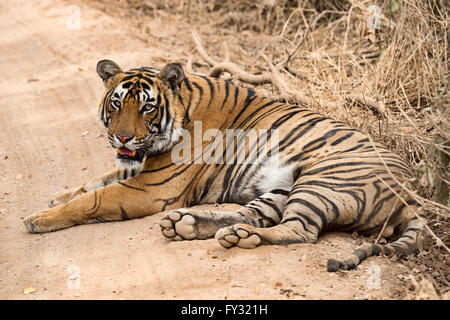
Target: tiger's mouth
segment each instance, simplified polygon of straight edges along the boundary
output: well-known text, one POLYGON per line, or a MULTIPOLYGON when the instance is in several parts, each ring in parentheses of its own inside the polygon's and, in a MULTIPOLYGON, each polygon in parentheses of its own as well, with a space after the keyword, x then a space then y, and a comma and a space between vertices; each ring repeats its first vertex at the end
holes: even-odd
POLYGON ((122 165, 128 166, 132 166, 143 161, 145 155, 145 151, 143 149, 131 150, 123 146, 124 147, 117 148, 117 155, 116 157, 122 165))
POLYGON ((118 148, 118 154, 123 157, 130 157, 132 158, 136 156, 136 150, 131 150, 125 147, 120 147, 122 148, 118 148))

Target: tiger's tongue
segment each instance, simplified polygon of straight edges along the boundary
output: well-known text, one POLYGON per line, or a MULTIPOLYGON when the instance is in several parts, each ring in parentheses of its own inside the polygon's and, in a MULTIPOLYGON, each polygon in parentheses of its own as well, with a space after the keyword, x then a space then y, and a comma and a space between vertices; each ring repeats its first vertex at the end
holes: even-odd
POLYGON ((123 155, 127 155, 133 157, 135 156, 136 152, 135 150, 130 150, 125 147, 122 147, 118 149, 118 153, 123 155))

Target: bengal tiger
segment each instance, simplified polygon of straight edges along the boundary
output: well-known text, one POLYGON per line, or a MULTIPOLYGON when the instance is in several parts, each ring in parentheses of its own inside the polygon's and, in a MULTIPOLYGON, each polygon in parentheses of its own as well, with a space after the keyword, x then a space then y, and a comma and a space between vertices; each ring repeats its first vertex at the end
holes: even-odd
POLYGON ((345 261, 329 259, 326 270, 353 269, 369 256, 382 254, 405 256, 417 250, 418 237, 423 226, 418 203, 403 190, 411 175, 401 158, 356 130, 307 108, 268 98, 249 89, 236 86, 229 81, 185 72, 179 63, 171 63, 160 69, 147 67, 135 68, 125 72, 112 60, 100 60, 97 65, 97 72, 107 88, 99 103, 98 118, 107 129, 109 142, 117 151, 116 159, 118 168, 79 187, 56 194, 50 201, 50 208, 28 216, 24 222, 29 233, 43 233, 87 223, 123 220, 169 211, 160 222, 163 237, 173 241, 216 238, 223 247, 255 248, 260 245, 282 245, 298 243, 314 243, 323 231, 339 230, 378 235, 392 242, 385 244, 366 244, 358 248, 345 261), (213 212, 189 208, 195 204, 235 203, 242 205, 236 212, 213 212), (209 132, 209 138, 186 146, 200 122, 203 134, 209 132), (195 154, 189 161, 174 161, 174 150, 195 154), (230 131, 238 133, 227 139, 213 139, 230 131), (247 139, 246 132, 256 132, 256 139, 247 139))

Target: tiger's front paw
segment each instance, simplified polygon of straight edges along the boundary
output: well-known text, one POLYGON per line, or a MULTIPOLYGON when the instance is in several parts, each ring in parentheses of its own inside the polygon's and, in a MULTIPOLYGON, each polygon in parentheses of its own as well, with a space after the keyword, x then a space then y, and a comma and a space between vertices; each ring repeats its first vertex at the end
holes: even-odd
POLYGON ((72 224, 65 220, 61 219, 61 215, 59 215, 59 211, 54 209, 50 209, 48 210, 40 211, 33 214, 25 218, 24 223, 26 228, 29 233, 43 233, 57 230, 65 228, 71 226, 72 224))
POLYGON ((48 203, 48 207, 52 208, 59 205, 64 204, 77 197, 82 194, 81 189, 82 191, 82 188, 79 188, 75 189, 71 189, 67 191, 66 190, 55 193, 51 198, 48 203))

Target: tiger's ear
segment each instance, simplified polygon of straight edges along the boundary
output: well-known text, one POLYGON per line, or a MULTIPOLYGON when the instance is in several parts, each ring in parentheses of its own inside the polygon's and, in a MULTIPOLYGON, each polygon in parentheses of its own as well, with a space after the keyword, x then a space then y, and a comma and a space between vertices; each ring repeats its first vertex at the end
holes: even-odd
POLYGON ((158 75, 158 78, 162 81, 164 85, 168 87, 172 90, 176 90, 180 89, 182 81, 185 79, 185 75, 182 67, 181 64, 177 63, 171 63, 163 67, 158 75))
POLYGON ((99 76, 100 76, 104 83, 106 85, 109 79, 115 75, 119 73, 123 72, 119 66, 114 62, 110 60, 102 60, 97 63, 97 67, 96 69, 99 76))

